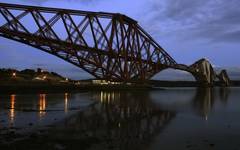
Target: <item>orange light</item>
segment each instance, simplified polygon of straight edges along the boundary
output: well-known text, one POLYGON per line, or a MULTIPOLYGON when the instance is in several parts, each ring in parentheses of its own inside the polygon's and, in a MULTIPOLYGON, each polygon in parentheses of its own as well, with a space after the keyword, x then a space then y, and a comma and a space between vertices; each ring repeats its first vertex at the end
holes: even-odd
POLYGON ((68 93, 65 93, 64 96, 64 112, 67 113, 68 111, 68 93))
POLYGON ((45 109, 46 111, 46 94, 40 94, 39 97, 39 112, 40 118, 44 117, 45 113, 46 115, 45 109))
POLYGON ((44 80, 48 77, 45 76, 43 76, 43 80, 44 80))
POLYGON ((10 97, 10 117, 9 115, 10 119, 10 122, 13 123, 14 122, 15 114, 15 105, 16 95, 12 94, 10 97))

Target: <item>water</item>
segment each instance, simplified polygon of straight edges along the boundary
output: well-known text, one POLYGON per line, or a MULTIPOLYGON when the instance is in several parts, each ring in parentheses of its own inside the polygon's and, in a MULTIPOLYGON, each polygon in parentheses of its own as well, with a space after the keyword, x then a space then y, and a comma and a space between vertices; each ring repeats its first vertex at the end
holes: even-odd
POLYGON ((68 93, 52 94, 48 94, 43 93, 39 94, 20 94, 0 95, 0 117, 1 119, 0 128, 19 128, 30 129, 36 126, 43 127, 47 125, 51 125, 53 123, 81 110, 92 103, 91 99, 87 93, 79 93, 72 95, 68 93))
MULTIPOLYGON (((8 139, 8 148, 14 148, 13 144, 20 149, 86 149, 115 149, 127 150, 134 149, 153 150, 164 149, 164 150, 173 149, 240 149, 239 138, 240 140, 240 88, 222 88, 206 89, 184 88, 172 88, 165 90, 139 91, 114 91, 116 92, 99 91, 83 93, 35 94, 13 94, 0 96, 0 134, 6 135, 6 131, 14 129, 14 133, 22 135, 35 133, 41 129, 45 129, 46 132, 17 141, 16 138, 10 138, 10 143, 8 139)), ((3 135, 0 140, 5 140, 3 135)))

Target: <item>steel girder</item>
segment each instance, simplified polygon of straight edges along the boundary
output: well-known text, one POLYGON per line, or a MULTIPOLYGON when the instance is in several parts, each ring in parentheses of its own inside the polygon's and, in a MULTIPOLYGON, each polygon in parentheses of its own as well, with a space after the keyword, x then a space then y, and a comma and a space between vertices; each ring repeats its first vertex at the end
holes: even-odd
POLYGON ((162 68, 176 64, 175 60, 159 45, 154 41, 152 37, 143 30, 136 21, 124 15, 116 13, 95 12, 50 8, 30 6, 19 5, 0 3, 0 36, 29 45, 61 58, 81 68, 99 79, 123 81, 136 80, 143 80, 148 79, 161 70, 162 68))

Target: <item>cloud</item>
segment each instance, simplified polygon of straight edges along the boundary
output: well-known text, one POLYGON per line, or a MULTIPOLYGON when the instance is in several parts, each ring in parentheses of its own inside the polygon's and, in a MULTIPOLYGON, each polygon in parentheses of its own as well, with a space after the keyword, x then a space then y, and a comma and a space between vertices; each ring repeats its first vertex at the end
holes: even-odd
POLYGON ((135 19, 152 35, 157 39, 160 39, 167 36, 170 38, 180 35, 181 39, 186 40, 186 39, 197 40, 203 38, 212 42, 222 42, 221 37, 230 38, 225 42, 234 42, 231 37, 230 37, 225 34, 230 33, 235 36, 238 36, 238 30, 240 22, 240 8, 239 10, 240 1, 238 0, 191 0, 140 0, 142 1, 132 0, 133 1, 123 0, 120 1, 116 0, 74 0, 25 0, 20 2, 16 0, 9 0, 9 2, 14 3, 31 4, 44 6, 55 7, 62 7, 67 8, 88 10, 95 11, 104 11, 117 12, 124 13, 135 19))
POLYGON ((231 32, 230 32, 223 34, 215 39, 215 40, 225 42, 234 42, 239 43, 240 39, 240 30, 235 31, 231 32))
POLYGON ((192 19, 197 16, 196 15, 209 1, 199 1, 181 0, 169 0, 166 5, 165 12, 166 17, 173 19, 171 20, 176 20, 181 21, 189 19, 192 19))
MULTIPOLYGON (((230 0, 226 2, 225 0, 203 0, 199 1, 185 0, 169 0, 164 3, 155 1, 150 6, 154 11, 150 14, 152 19, 147 21, 155 24, 149 26, 149 30, 154 36, 159 37, 156 34, 162 33, 163 36, 173 36, 180 35, 181 39, 186 40, 186 39, 197 40, 203 38, 212 42, 224 42, 221 40, 225 39, 225 42, 238 42, 234 37, 239 37, 240 11, 239 7, 240 1, 238 0, 230 0), (156 5, 160 8, 157 12, 156 5), (155 4, 158 3, 158 5, 155 4)), ((144 26, 148 29, 148 24, 144 26)))

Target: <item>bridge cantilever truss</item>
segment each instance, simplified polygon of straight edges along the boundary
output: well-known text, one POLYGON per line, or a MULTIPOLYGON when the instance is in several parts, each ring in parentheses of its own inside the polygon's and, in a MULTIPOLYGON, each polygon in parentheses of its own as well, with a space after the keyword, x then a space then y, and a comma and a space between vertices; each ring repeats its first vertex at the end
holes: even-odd
POLYGON ((225 85, 229 84, 230 80, 225 70, 218 75, 215 72, 211 64, 207 60, 202 59, 190 66, 177 64, 173 58, 148 34, 140 27, 136 21, 124 15, 116 13, 94 12, 52 8, 40 7, 19 5, 0 3, 0 36, 20 42, 42 50, 46 52, 61 58, 81 68, 99 79, 128 82, 138 80, 136 81, 149 79, 157 73, 167 68, 177 69, 186 71, 192 74, 199 83, 206 85, 212 85, 217 77, 225 85))
POLYGON ((29 6, 8 4, 0 3, 0 36, 27 44, 59 57, 83 69, 97 78, 102 79, 124 81, 128 81, 134 79, 148 79, 158 72, 163 68, 176 64, 175 60, 140 27, 136 21, 124 15, 116 13, 92 12, 73 10, 50 8, 29 6))

